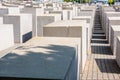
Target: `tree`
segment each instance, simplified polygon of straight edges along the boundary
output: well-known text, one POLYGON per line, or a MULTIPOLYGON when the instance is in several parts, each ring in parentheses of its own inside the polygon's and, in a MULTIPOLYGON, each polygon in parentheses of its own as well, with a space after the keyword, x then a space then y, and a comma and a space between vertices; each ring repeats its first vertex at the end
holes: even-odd
POLYGON ((113 0, 108 0, 109 5, 113 5, 115 1, 113 0))
POLYGON ((85 3, 90 3, 91 0, 85 0, 85 3))

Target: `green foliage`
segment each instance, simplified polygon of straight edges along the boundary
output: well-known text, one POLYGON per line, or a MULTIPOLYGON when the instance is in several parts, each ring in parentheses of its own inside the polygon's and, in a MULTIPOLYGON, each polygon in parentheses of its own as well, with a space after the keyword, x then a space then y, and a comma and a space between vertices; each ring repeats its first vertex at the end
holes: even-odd
POLYGON ((115 1, 113 0, 108 0, 109 5, 113 5, 115 1))
POLYGON ((90 3, 90 0, 85 0, 85 3, 90 3))
POLYGON ((64 2, 73 2, 73 0, 64 0, 64 2))
POLYGON ((74 2, 74 1, 78 3, 90 3, 91 0, 64 0, 64 2, 74 2))

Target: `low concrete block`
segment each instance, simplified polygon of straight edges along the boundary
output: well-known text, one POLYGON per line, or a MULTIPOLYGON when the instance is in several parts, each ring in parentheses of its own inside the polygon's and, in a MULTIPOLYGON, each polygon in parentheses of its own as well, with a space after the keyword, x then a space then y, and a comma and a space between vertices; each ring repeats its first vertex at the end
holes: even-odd
POLYGON ((76 38, 81 38, 82 40, 81 44, 82 42, 82 49, 81 47, 82 52, 81 53, 82 57, 80 57, 81 59, 81 64, 80 65, 82 66, 82 70, 83 70, 83 66, 84 67, 87 56, 87 53, 88 49, 87 51, 88 46, 89 46, 87 42, 88 38, 89 37, 85 35, 87 35, 87 26, 88 26, 86 22, 86 20, 67 20, 69 21, 64 21, 54 22, 44 26, 43 29, 43 36, 46 37, 61 37, 76 38))
POLYGON ((80 80, 80 65, 78 65, 82 63, 80 63, 81 43, 81 39, 79 38, 70 38, 60 37, 62 38, 54 37, 55 38, 47 37, 35 37, 26 43, 13 50, 6 55, 0 59, 0 66, 1 70, 0 71, 0 76, 8 77, 25 78, 43 79, 50 80, 80 80), (9 62, 9 65, 5 63, 5 60, 8 64, 9 62))
POLYGON ((14 45, 14 36, 13 33, 14 35, 13 29, 13 25, 9 24, 8 26, 7 24, 1 25, 0 23, 0 38, 1 36, 0 41, 0 51, 8 48, 14 45))
POLYGON ((14 28, 14 39, 15 43, 22 43, 26 41, 32 37, 32 15, 30 14, 7 14, 9 15, 5 15, 3 18, 3 23, 6 24, 13 24, 14 28))

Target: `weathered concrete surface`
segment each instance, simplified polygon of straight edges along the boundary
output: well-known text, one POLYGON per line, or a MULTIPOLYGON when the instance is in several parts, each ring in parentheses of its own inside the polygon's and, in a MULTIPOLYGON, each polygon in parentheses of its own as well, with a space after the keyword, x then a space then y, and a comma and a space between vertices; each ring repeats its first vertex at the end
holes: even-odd
POLYGON ((1 36, 0 41, 0 51, 8 48, 14 45, 14 36, 13 33, 14 35, 13 29, 13 25, 7 24, 9 25, 6 24, 2 25, 4 24, 0 24, 0 38, 1 36))
POLYGON ((79 80, 79 75, 78 77, 80 66, 79 64, 82 64, 79 62, 80 58, 80 53, 81 39, 79 38, 61 38, 53 37, 55 38, 47 37, 37 37, 32 39, 26 43, 13 50, 5 56, 4 57, 0 59, 0 68, 1 68, 0 72, 0 76, 9 77, 13 77, 28 78, 32 78, 45 79, 50 80, 48 79, 63 80, 79 80))

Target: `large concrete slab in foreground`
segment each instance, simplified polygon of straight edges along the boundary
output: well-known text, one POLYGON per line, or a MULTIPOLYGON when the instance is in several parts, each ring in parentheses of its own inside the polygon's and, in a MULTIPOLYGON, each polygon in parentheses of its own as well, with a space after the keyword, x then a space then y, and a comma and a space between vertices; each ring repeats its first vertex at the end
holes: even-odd
POLYGON ((5 77, 9 77, 26 78, 34 78, 52 80, 79 80, 79 75, 78 77, 79 72, 79 68, 81 68, 77 65, 79 64, 77 60, 78 60, 78 56, 80 56, 80 43, 81 45, 80 40, 82 39, 78 38, 59 38, 53 37, 55 38, 47 37, 37 37, 32 39, 26 43, 13 50, 5 56, 4 57, 0 59, 0 77, 4 76, 5 77))

